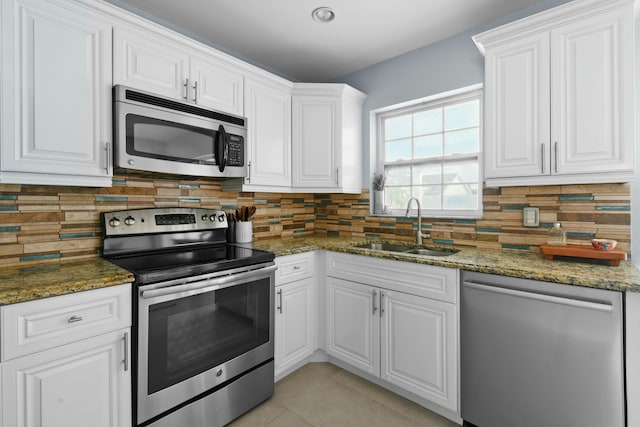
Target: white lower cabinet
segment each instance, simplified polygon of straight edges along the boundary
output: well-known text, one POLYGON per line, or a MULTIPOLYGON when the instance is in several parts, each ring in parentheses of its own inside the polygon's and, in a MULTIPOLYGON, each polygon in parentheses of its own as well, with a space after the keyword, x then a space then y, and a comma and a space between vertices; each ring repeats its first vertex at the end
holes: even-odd
POLYGON ((123 352, 129 348, 130 332, 129 328, 11 360, 2 364, 3 426, 26 427, 106 427, 127 426, 131 424, 130 411, 131 388, 130 373, 123 368, 125 358, 130 357, 123 352))
POLYGON ((317 348, 316 296, 314 270, 314 253, 303 254, 280 257, 276 259, 279 268, 276 277, 275 314, 275 377, 278 379, 306 362, 317 348))
POLYGON ((1 378, 2 426, 21 427, 126 427, 131 425, 131 374, 130 370, 131 304, 130 284, 5 306, 0 309, 2 316, 2 346, 4 351, 0 370, 1 378), (95 331, 93 335, 87 334, 91 330, 95 331))
POLYGON ((327 312, 326 351, 328 355, 454 413, 458 413, 458 384, 457 323, 458 311, 456 303, 457 270, 345 254, 327 253, 327 292, 326 308, 327 312), (409 293, 403 282, 409 282, 412 273, 416 288, 424 282, 426 290, 432 287, 438 281, 454 291, 442 293, 442 300, 409 293), (398 277, 394 272, 394 267, 405 271, 404 277, 398 277))

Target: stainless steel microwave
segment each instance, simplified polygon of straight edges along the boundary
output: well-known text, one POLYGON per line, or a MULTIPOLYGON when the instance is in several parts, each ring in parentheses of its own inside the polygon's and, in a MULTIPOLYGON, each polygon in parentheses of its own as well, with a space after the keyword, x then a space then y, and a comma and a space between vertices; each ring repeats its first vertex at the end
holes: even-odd
POLYGON ((117 84, 113 89, 115 150, 114 157, 115 167, 145 171, 184 175, 215 177, 245 177, 247 172, 246 157, 246 119, 157 95, 117 84))

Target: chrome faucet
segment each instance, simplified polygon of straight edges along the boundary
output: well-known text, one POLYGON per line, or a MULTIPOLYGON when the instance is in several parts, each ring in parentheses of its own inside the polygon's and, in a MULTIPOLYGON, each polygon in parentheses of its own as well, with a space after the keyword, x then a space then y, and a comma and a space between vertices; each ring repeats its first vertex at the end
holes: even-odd
POLYGON ((431 237, 429 236, 431 235, 422 233, 421 222, 422 224, 422 217, 421 206, 419 200, 415 197, 411 197, 408 202, 406 210, 405 216, 408 217, 410 211, 411 203, 414 199, 417 205, 417 216, 418 220, 416 238, 416 245, 422 245, 422 239, 431 237))

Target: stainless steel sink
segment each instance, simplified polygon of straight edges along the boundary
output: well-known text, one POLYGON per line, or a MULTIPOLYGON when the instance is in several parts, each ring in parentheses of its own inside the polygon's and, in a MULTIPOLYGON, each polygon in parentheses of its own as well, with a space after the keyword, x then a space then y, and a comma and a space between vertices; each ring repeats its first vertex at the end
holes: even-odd
POLYGON ((415 255, 436 256, 450 256, 460 251, 457 250, 445 250, 422 248, 417 248, 410 246, 400 244, 382 243, 374 243, 370 242, 368 243, 355 246, 355 247, 359 248, 376 250, 415 255))
POLYGON ((449 256, 454 254, 458 252, 457 250, 447 251, 438 250, 424 249, 417 248, 415 249, 411 249, 407 251, 406 250, 405 253, 410 254, 425 255, 430 256, 449 256))
POLYGON ((355 247, 360 248, 386 251, 395 252, 405 252, 411 249, 411 247, 403 245, 398 244, 378 243, 366 243, 355 247))

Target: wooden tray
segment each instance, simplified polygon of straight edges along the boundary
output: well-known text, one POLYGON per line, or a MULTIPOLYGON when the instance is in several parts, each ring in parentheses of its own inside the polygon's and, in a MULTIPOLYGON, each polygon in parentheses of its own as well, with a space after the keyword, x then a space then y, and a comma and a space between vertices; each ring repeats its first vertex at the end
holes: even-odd
POLYGON ((615 248, 609 251, 599 250, 589 246, 572 245, 560 246, 542 245, 540 248, 546 259, 551 260, 556 256, 561 256, 596 259, 608 261, 611 266, 618 266, 621 260, 626 260, 627 256, 626 252, 618 248, 615 248))

